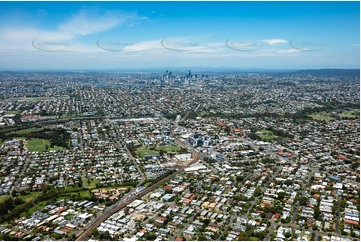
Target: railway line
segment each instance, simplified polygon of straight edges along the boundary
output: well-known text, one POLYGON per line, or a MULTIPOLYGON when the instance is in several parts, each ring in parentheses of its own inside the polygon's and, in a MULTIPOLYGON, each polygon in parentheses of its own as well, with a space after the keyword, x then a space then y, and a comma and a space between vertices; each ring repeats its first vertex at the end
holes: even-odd
POLYGON ((124 201, 114 205, 115 206, 106 211, 99 217, 98 217, 89 224, 83 232, 79 234, 77 239, 75 240, 78 241, 83 241, 87 240, 90 236, 93 229, 97 228, 101 223, 105 221, 114 214, 124 208, 132 202, 142 197, 148 193, 156 189, 164 183, 172 179, 179 174, 180 174, 185 171, 183 170, 186 168, 200 160, 200 154, 199 156, 198 152, 193 152, 193 161, 192 161, 188 164, 178 169, 174 172, 168 176, 162 179, 156 183, 139 192, 139 193, 124 201))

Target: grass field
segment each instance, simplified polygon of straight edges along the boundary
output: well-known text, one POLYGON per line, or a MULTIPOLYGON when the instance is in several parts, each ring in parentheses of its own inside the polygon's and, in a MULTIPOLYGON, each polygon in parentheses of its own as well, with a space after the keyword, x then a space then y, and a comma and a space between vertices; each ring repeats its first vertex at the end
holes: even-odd
POLYGON ((9 135, 27 135, 27 134, 36 132, 40 130, 41 129, 22 129, 24 130, 13 131, 6 134, 9 135))
POLYGON ((28 210, 27 214, 28 214, 30 215, 36 211, 44 209, 46 205, 46 201, 42 201, 44 202, 41 202, 37 204, 33 207, 28 210))
POLYGON ((77 192, 82 190, 82 188, 81 187, 73 186, 67 186, 65 189, 66 192, 77 192))
POLYGON ((27 141, 28 150, 31 152, 37 151, 38 152, 42 152, 46 150, 46 146, 50 147, 50 141, 42 139, 31 139, 27 141))
POLYGON ((97 183, 95 178, 91 179, 89 179, 87 180, 85 185, 86 185, 87 188, 95 188, 97 183), (89 184, 88 182, 89 180, 89 184))
MULTIPOLYGON (((129 189, 127 188, 131 189, 134 187, 132 186, 128 186, 130 185, 126 186, 122 185, 119 186, 120 185, 116 186, 103 187, 99 188, 93 188, 92 190, 100 189, 101 190, 108 190, 113 189, 124 188, 129 189)), ((152 182, 151 184, 153 184, 152 182)))
POLYGON ((69 214, 64 217, 64 218, 68 220, 69 220, 74 217, 74 214, 69 214))
POLYGON ((50 142, 49 140, 41 139, 31 139, 27 141, 27 146, 29 151, 32 152, 36 151, 38 152, 42 152, 46 151, 46 146, 47 146, 49 151, 52 150, 65 150, 65 148, 60 146, 58 146, 50 147, 50 142))
POLYGON ((166 152, 177 152, 181 150, 181 148, 177 146, 160 146, 155 149, 160 150, 162 150, 166 152))
MULTIPOLYGON (((25 129, 21 130, 13 131, 6 132, 6 135, 11 137, 6 140, 15 139, 19 139, 24 140, 27 138, 23 137, 17 137, 20 136, 24 136, 30 133, 36 132, 37 131, 41 129, 25 129), (10 136, 15 136, 13 137, 10 136)), ((3 143, 3 140, 0 139, 0 147, 3 143)))
POLYGON ((3 195, 1 196, 0 197, 0 202, 4 202, 6 199, 10 197, 10 195, 3 195))
POLYGON ((6 111, 5 114, 17 114, 20 112, 18 111, 6 111))
POLYGON ((75 192, 74 192, 63 194, 57 198, 57 200, 68 199, 72 197, 70 196, 77 195, 79 194, 82 199, 90 199, 91 197, 90 191, 88 190, 81 190, 83 191, 75 192))
POLYGON ((151 150, 146 147, 139 147, 136 152, 138 156, 139 157, 143 158, 146 155, 151 155, 158 154, 160 153, 156 150, 151 150))
POLYGON ((86 190, 78 192, 80 193, 80 197, 83 198, 91 198, 91 195, 89 190, 86 190))
POLYGON ((166 152, 177 152, 181 150, 181 148, 177 146, 173 145, 171 146, 167 145, 165 146, 159 146, 154 150, 152 150, 147 147, 139 147, 136 152, 138 156, 139 157, 141 158, 145 156, 146 155, 152 155, 159 154, 159 151, 162 150, 166 152))
POLYGON ((263 134, 259 135, 262 140, 266 141, 270 141, 275 139, 279 137, 275 135, 274 135, 272 131, 266 130, 260 130, 262 131, 258 131, 262 133, 263 134))
POLYGON ((354 119, 358 117, 358 111, 356 108, 355 110, 347 111, 344 112, 339 115, 341 119, 342 118, 345 118, 354 119))
POLYGON ((328 115, 328 113, 323 111, 324 112, 315 113, 308 115, 310 117, 315 120, 322 121, 332 121, 335 119, 331 117, 329 113, 328 115))
POLYGON ((36 197, 41 195, 41 192, 31 192, 30 194, 24 195, 19 195, 18 197, 22 199, 26 202, 27 202, 35 198, 36 198, 36 197))

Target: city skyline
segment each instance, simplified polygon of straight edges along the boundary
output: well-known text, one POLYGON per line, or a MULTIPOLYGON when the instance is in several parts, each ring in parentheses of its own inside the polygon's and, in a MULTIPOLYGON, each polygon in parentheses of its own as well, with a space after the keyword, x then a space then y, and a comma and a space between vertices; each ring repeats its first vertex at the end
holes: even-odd
POLYGON ((101 2, 36 2, 16 3, 2 2, 0 5, 4 13, 0 18, 0 52, 2 56, 0 64, 3 70, 55 70, 78 69, 123 69, 175 67, 241 68, 280 69, 359 68, 360 53, 359 48, 359 2, 200 2, 101 2))

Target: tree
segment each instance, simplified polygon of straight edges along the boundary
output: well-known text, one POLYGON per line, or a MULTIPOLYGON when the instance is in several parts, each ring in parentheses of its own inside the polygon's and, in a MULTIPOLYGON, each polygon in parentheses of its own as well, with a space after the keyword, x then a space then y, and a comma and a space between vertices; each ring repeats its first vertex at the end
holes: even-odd
POLYGON ((308 201, 308 198, 304 196, 303 196, 299 198, 300 205, 304 206, 307 205, 308 201))
POLYGON ((262 190, 261 189, 260 187, 257 187, 254 192, 254 196, 256 197, 260 195, 261 195, 262 190))
POLYGON ((313 231, 311 234, 310 240, 313 241, 314 241, 315 237, 315 233, 313 231))
POLYGON ((321 218, 320 210, 319 206, 315 206, 314 209, 314 217, 316 220, 320 220, 321 218))
POLYGON ((5 210, 7 211, 12 210, 14 206, 13 201, 13 200, 11 197, 7 199, 3 202, 5 206, 5 210))
POLYGON ((313 224, 312 229, 314 230, 318 230, 318 226, 315 224, 313 224))
POLYGON ((8 210, 7 211, 6 207, 4 203, 0 203, 0 215, 5 215, 6 214, 8 210))
POLYGON ((198 240, 201 241, 207 241, 207 240, 206 236, 202 233, 198 236, 198 240))
POLYGON ((346 208, 347 205, 347 201, 346 200, 342 200, 340 201, 340 205, 342 208, 346 208))
POLYGON ((96 228, 92 230, 91 235, 95 237, 98 237, 99 236, 99 232, 96 228))
POLYGON ((205 227, 207 227, 209 225, 210 221, 209 219, 205 219, 203 220, 204 226, 205 227))
POLYGON ((107 231, 100 234, 100 239, 103 240, 111 240, 112 239, 110 233, 107 231))
POLYGON ((159 154, 162 158, 164 155, 165 151, 162 149, 159 150, 159 154))
POLYGON ((14 203, 16 206, 21 204, 25 203, 22 199, 17 197, 17 198, 14 199, 14 203))
POLYGON ((277 194, 279 199, 282 200, 283 200, 286 194, 285 192, 280 192, 278 193, 277 194))
POLYGON ((50 235, 52 236, 50 237, 52 237, 57 240, 60 240, 62 238, 60 234, 54 233, 50 235))
POLYGON ((158 237, 153 233, 146 233, 144 236, 145 239, 148 240, 153 241, 158 237))

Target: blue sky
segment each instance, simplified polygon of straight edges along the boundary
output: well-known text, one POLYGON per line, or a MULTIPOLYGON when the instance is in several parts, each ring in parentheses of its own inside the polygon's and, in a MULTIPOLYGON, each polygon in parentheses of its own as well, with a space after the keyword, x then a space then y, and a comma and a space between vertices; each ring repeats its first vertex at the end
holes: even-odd
POLYGON ((102 69, 184 67, 197 66, 216 67, 298 69, 311 68, 359 68, 360 53, 359 48, 360 11, 359 2, 138 2, 0 2, 1 15, 0 20, 0 65, 2 69, 102 69))

